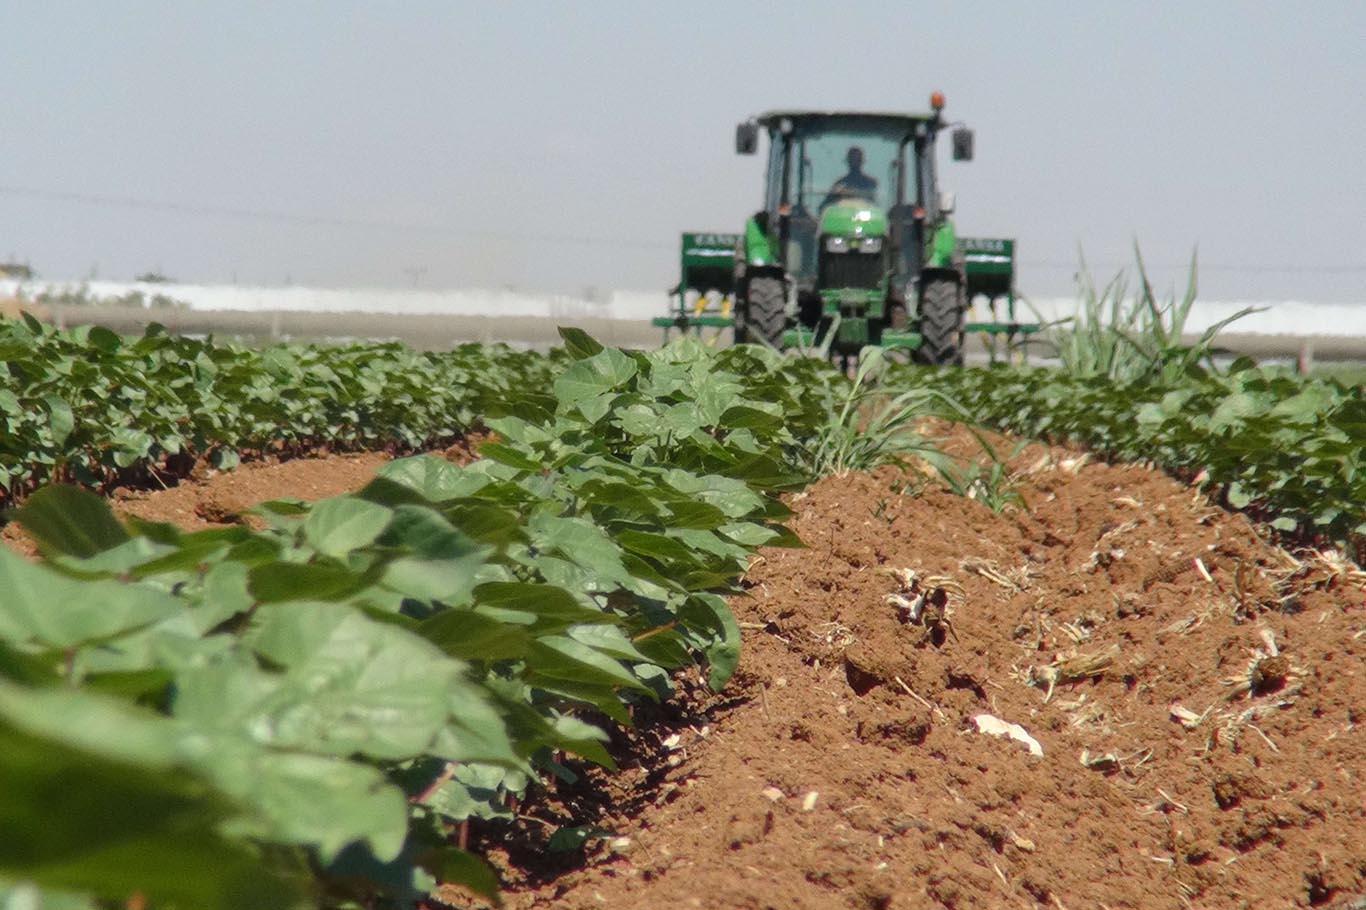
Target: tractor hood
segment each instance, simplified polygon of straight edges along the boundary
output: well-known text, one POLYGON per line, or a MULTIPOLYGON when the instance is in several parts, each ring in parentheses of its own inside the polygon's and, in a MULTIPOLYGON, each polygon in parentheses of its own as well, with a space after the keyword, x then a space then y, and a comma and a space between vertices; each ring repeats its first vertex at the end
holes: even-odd
POLYGON ((880 237, 886 235, 888 228, 887 214, 880 208, 865 201, 857 200, 842 200, 827 207, 821 214, 819 229, 820 234, 850 237, 880 237))

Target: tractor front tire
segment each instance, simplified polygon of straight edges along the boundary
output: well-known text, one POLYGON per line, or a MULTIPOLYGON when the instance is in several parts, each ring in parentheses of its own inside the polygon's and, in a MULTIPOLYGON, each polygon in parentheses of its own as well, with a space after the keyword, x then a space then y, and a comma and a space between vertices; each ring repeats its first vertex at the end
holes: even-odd
POLYGON ((781 351, 786 323, 786 295, 783 280, 777 277, 765 276, 750 279, 743 307, 737 313, 735 335, 737 344, 751 341, 765 343, 781 351))
POLYGON ((923 341, 915 354, 916 363, 935 366, 963 366, 963 345, 965 329, 965 311, 957 282, 946 279, 935 279, 926 284, 920 303, 920 333, 923 341))

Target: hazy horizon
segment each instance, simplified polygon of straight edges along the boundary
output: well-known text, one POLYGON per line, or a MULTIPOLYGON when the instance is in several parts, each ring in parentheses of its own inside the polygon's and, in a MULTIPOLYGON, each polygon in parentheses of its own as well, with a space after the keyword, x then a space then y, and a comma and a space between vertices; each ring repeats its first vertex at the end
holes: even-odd
POLYGON ((396 7, 252 2, 219 9, 158 2, 130 4, 0 2, 9 38, 0 71, 8 90, 6 141, 0 144, 0 257, 30 262, 45 280, 126 279, 152 269, 186 282, 339 287, 507 287, 578 294, 589 288, 663 288, 675 282, 677 239, 682 230, 738 231, 759 200, 763 159, 733 155, 733 124, 758 110, 780 106, 919 110, 933 89, 945 91, 951 116, 977 129, 977 161, 941 165, 941 183, 957 192, 959 233, 1018 238, 1021 289, 1040 298, 1069 292, 1081 247, 1100 281, 1131 260, 1137 238, 1160 291, 1184 282, 1185 264, 1198 244, 1203 298, 1366 301, 1366 186, 1355 158, 1366 143, 1365 3, 1317 2, 1311 10, 1254 3, 957 6, 904 3, 744 5, 698 2, 681 8, 619 3, 571 6, 411 3, 396 7))

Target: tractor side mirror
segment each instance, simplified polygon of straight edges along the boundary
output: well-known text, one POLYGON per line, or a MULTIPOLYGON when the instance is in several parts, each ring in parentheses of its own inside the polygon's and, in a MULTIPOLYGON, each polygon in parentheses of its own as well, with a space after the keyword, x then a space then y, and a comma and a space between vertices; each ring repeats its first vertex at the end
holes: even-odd
POLYGON ((756 153, 758 145, 758 125, 753 120, 739 123, 736 130, 736 154, 751 155, 756 153))
POLYGON ((974 144, 974 134, 971 129, 964 127, 954 128, 951 134, 952 146, 952 156, 954 161, 969 161, 973 160, 974 144))

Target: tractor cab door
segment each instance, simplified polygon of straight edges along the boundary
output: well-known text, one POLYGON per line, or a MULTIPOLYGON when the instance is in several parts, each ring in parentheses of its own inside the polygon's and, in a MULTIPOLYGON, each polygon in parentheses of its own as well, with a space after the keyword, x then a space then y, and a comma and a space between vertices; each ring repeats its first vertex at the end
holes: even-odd
POLYGON ((926 187, 933 186, 933 160, 932 145, 918 130, 916 135, 908 137, 902 148, 899 164, 897 204, 889 211, 889 229, 897 252, 895 284, 899 287, 906 287, 919 276, 923 264, 925 244, 925 228, 928 211, 926 187))

